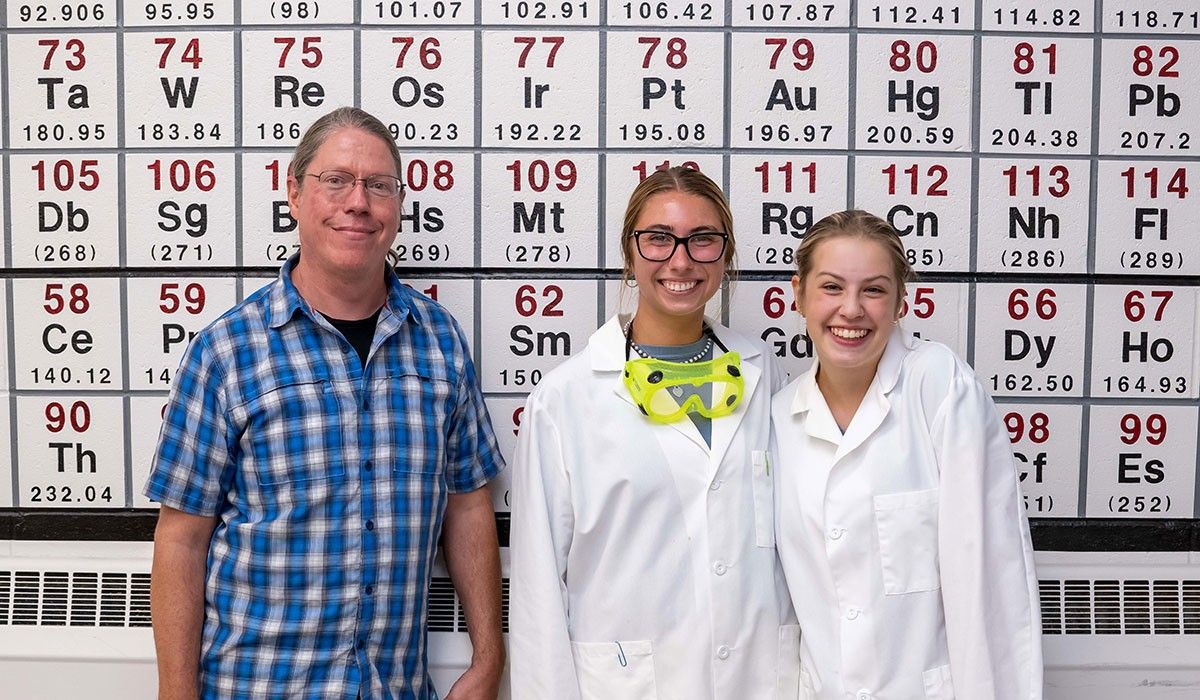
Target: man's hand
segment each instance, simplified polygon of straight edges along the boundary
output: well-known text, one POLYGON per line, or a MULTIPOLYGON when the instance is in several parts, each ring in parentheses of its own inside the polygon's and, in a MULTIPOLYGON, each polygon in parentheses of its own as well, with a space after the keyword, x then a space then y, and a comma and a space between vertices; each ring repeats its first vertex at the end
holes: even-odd
POLYGON ((452 686, 445 700, 496 700, 502 675, 503 666, 493 669, 486 669, 473 663, 462 676, 452 686))

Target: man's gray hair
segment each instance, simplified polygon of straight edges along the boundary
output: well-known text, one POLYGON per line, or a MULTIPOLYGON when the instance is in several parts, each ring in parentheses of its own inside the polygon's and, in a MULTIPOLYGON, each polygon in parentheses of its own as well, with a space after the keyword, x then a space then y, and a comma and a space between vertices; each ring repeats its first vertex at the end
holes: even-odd
POLYGON ((393 136, 387 127, 378 118, 359 108, 353 107, 340 107, 320 117, 308 128, 295 148, 289 167, 289 174, 297 178, 298 185, 303 181, 300 176, 305 173, 316 153, 334 131, 344 128, 352 128, 361 130, 378 137, 386 144, 394 163, 397 177, 402 177, 402 166, 401 157, 393 136))

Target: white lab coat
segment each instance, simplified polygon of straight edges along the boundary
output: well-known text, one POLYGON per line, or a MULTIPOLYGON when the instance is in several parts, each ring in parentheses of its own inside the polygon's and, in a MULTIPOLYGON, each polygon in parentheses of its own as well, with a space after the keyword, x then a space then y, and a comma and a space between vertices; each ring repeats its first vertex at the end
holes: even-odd
POLYGON ((734 414, 713 420, 711 451, 689 418, 667 425, 651 423, 638 411, 622 382, 626 341, 616 317, 593 334, 586 349, 547 375, 527 400, 513 466, 509 638, 513 700, 795 700, 799 685, 799 634, 774 546, 772 480, 767 463, 770 394, 783 382, 772 357, 762 353, 759 345, 722 326, 711 324, 723 344, 741 354, 745 397, 734 414))
POLYGON ((778 548, 803 631, 802 650, 815 699, 826 700, 1039 700, 1042 696, 1040 613, 1029 531, 1008 437, 991 399, 970 368, 942 344, 918 340, 896 328, 890 338, 871 386, 843 435, 815 382, 817 364, 775 396, 773 406, 778 548))

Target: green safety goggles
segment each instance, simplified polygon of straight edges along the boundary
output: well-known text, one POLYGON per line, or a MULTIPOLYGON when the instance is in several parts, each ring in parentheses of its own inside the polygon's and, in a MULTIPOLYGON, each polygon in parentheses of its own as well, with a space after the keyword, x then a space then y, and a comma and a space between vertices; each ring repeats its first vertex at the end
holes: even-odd
POLYGON ((692 411, 710 419, 729 415, 735 411, 742 397, 744 384, 740 368, 740 355, 736 352, 728 352, 707 362, 693 363, 673 362, 651 358, 639 358, 625 362, 624 383, 638 408, 653 422, 665 424, 676 422, 692 411), (684 385, 700 386, 711 384, 711 393, 707 404, 699 394, 693 394, 681 403, 667 390, 673 387, 684 385))
POLYGON ((676 362, 645 357, 629 360, 632 343, 631 331, 626 330, 626 359, 623 381, 633 400, 643 414, 656 423, 666 424, 675 422, 692 412, 711 419, 731 414, 735 411, 743 395, 744 383, 740 366, 740 355, 727 349, 705 324, 704 330, 725 353, 705 362, 676 362), (711 387, 707 403, 699 394, 690 395, 680 403, 668 389, 684 385, 699 387, 707 384, 711 387))

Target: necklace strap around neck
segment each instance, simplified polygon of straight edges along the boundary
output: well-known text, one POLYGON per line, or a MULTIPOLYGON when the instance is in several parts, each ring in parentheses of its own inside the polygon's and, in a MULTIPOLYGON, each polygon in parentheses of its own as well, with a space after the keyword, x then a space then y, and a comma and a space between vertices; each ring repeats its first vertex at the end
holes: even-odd
MULTIPOLYGON (((723 351, 729 352, 712 331, 710 326, 705 322, 702 327, 702 337, 705 341, 704 346, 692 357, 677 361, 683 363, 695 363, 710 353, 715 342, 723 351)), ((633 317, 624 325, 623 332, 626 338, 625 359, 629 361, 631 349, 643 358, 652 359, 662 359, 655 358, 640 345, 632 339, 632 331, 633 317)))

